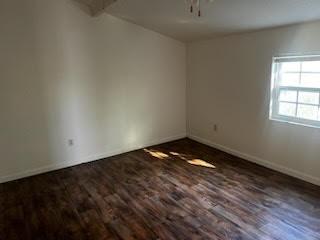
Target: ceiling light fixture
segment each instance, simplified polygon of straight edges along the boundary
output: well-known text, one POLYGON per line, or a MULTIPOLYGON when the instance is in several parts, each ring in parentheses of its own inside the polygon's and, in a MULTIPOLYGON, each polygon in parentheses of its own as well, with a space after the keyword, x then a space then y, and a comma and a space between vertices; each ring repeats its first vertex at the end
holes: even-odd
MULTIPOLYGON (((202 0, 186 0, 186 2, 188 5, 189 7, 190 5, 190 13, 192 13, 196 11, 197 11, 198 18, 199 17, 201 17, 201 4, 202 0)), ((212 2, 215 0, 206 0, 206 2, 212 2)))

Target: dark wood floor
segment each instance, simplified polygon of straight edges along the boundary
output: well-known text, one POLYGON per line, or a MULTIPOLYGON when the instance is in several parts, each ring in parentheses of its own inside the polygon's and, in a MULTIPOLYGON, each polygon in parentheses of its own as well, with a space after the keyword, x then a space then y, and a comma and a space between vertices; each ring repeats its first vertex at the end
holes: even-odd
POLYGON ((262 239, 309 240, 320 239, 320 188, 245 161, 187 139, 165 144, 66 169, 0 185, 0 240, 21 239, 25 240, 96 239, 213 239, 236 239, 257 240, 262 239))

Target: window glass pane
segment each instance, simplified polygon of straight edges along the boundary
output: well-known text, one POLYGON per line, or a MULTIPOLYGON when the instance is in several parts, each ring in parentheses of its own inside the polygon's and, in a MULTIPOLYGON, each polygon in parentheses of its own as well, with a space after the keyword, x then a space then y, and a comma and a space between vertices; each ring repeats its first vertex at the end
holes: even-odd
POLYGON ((280 120, 286 119, 291 122, 294 122, 320 126, 320 59, 318 56, 293 56, 295 57, 275 58, 273 69, 276 71, 274 75, 273 84, 271 104, 271 116, 280 120))
POLYGON ((280 93, 279 99, 280 101, 295 102, 297 101, 297 91, 287 90, 281 90, 280 93))
POLYGON ((302 73, 301 76, 301 86, 303 87, 320 88, 320 74, 318 73, 302 73))
POLYGON ((313 120, 317 120, 318 116, 318 106, 314 106, 299 104, 298 106, 297 117, 305 119, 313 120))
POLYGON ((320 61, 307 61, 302 63, 302 72, 320 72, 320 61))
POLYGON ((315 104, 319 104, 319 92, 309 92, 299 91, 299 95, 298 102, 300 103, 315 104))
POLYGON ((300 81, 300 73, 284 73, 280 75, 280 85, 283 86, 298 86, 300 81))
POLYGON ((296 104, 292 103, 288 103, 280 102, 279 105, 279 115, 290 116, 295 116, 296 110, 296 104))
POLYGON ((283 62, 282 64, 281 62, 280 69, 281 73, 294 72, 299 72, 301 71, 300 66, 300 62, 283 62))

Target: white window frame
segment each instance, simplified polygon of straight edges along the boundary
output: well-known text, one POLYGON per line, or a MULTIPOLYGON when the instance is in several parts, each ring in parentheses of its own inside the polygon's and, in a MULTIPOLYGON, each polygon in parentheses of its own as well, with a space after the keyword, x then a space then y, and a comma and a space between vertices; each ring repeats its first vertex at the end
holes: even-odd
MULTIPOLYGON (((307 126, 309 127, 320 128, 320 121, 314 120, 305 119, 297 117, 280 115, 279 112, 279 104, 280 90, 293 90, 297 91, 296 105, 297 103, 296 112, 298 108, 298 103, 299 91, 310 92, 318 92, 320 97, 320 88, 299 87, 291 86, 280 86, 279 81, 279 73, 278 64, 282 62, 291 62, 314 61, 320 61, 320 55, 305 55, 303 56, 293 56, 277 57, 273 57, 272 66, 271 86, 270 103, 269 119, 271 120, 307 126)), ((308 104, 304 103, 302 104, 307 105, 318 106, 320 109, 320 98, 319 100, 319 104, 308 104)), ((320 72, 319 77, 320 79, 320 72)))

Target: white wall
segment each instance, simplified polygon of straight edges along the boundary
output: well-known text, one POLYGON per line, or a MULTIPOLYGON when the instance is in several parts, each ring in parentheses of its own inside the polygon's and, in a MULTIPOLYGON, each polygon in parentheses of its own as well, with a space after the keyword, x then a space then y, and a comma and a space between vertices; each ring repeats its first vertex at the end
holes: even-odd
POLYGON ((0 141, 0 181, 5 181, 61 167, 92 160, 152 144, 183 137, 186 133, 185 99, 186 85, 186 48, 184 44, 140 27, 105 14, 93 19, 70 0, 1 0, 0 5, 0 141), (75 143, 73 147, 68 146, 67 139, 74 139, 75 143))
POLYGON ((257 32, 231 36, 188 44, 188 78, 187 91, 188 135, 198 140, 215 146, 264 165, 304 179, 314 183, 320 184, 320 129, 311 128, 272 121, 268 120, 269 108, 269 97, 272 57, 278 55, 320 54, 320 22, 313 23, 257 32), (217 123, 219 128, 217 134, 213 130, 213 123, 217 123))

